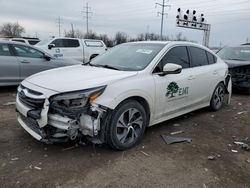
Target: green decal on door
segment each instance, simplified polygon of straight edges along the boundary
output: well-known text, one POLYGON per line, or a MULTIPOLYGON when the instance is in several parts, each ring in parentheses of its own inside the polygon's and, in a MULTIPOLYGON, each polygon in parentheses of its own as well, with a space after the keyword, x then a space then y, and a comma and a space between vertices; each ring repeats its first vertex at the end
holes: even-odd
POLYGON ((168 85, 167 90, 166 97, 171 98, 179 96, 188 95, 188 93, 189 87, 185 87, 183 88, 179 87, 177 83, 176 82, 172 82, 168 85))

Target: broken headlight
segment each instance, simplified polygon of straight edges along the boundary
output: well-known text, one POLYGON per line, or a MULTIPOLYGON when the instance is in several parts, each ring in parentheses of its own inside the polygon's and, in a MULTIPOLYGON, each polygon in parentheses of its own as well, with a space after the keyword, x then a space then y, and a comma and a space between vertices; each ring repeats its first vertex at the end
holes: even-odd
POLYGON ((51 111, 55 113, 58 113, 72 117, 81 113, 82 113, 84 107, 91 103, 101 95, 104 91, 106 87, 107 86, 100 86, 102 87, 98 87, 79 91, 64 93, 53 96, 50 100, 51 105, 50 106, 51 111))

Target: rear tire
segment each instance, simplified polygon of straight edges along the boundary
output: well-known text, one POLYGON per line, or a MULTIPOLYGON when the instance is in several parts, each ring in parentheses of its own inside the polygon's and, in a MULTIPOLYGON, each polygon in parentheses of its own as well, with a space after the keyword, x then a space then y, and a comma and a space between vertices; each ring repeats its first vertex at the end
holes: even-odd
POLYGON ((141 139, 145 131, 145 129, 147 125, 147 115, 145 110, 143 106, 138 102, 134 100, 127 100, 119 105, 112 113, 109 123, 105 126, 107 126, 105 132, 106 143, 113 149, 118 150, 125 150, 130 148, 136 145, 141 139))
POLYGON ((216 87, 213 93, 212 97, 210 101, 210 108, 212 111, 216 111, 220 110, 224 103, 225 92, 225 88, 224 84, 220 83, 216 86, 216 87))

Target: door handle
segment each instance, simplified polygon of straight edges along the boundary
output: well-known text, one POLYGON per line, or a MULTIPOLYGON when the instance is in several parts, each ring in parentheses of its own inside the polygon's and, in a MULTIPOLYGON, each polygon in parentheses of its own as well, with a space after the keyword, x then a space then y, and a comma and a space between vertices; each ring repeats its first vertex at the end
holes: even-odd
POLYGON ((26 63, 24 64, 30 63, 30 62, 26 60, 22 60, 21 63, 26 63))
POLYGON ((196 78, 195 77, 194 75, 190 75, 188 78, 188 80, 192 80, 196 78))
POLYGON ((217 75, 219 73, 217 71, 213 71, 213 75, 217 75))

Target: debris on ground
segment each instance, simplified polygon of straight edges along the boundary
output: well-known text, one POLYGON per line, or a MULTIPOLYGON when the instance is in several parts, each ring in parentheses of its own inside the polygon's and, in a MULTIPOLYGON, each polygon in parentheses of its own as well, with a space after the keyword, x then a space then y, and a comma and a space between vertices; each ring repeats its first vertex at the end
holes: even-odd
POLYGON ((216 117, 214 116, 216 115, 211 115, 212 118, 216 117))
POLYGON ((246 111, 242 111, 237 113, 238 115, 245 114, 248 112, 246 111))
POLYGON ((207 157, 209 161, 210 160, 215 160, 217 158, 215 156, 211 155, 207 157))
POLYGON ((171 136, 161 135, 161 136, 163 139, 165 143, 170 144, 177 143, 186 142, 191 143, 192 141, 192 139, 190 138, 183 137, 179 137, 171 136))
POLYGON ((150 155, 143 151, 139 151, 146 156, 150 156, 150 155))
POLYGON ((243 104, 239 102, 238 105, 241 106, 243 104))
POLYGON ((46 154, 43 156, 46 158, 49 156, 46 154))
POLYGON ((169 134, 174 135, 184 133, 184 131, 174 131, 176 132, 172 132, 169 134))
POLYGON ((11 161, 16 161, 20 159, 17 157, 13 158, 12 157, 11 161))
POLYGON ((172 125, 175 127, 178 127, 182 125, 177 123, 172 125))
POLYGON ((250 163, 250 159, 247 159, 246 162, 249 163, 250 163))
POLYGON ((231 152, 235 153, 239 153, 238 152, 237 150, 233 150, 232 148, 231 152))
POLYGON ((241 147, 241 148, 247 151, 250 151, 250 142, 247 137, 245 140, 240 141, 236 141, 232 142, 236 145, 242 146, 241 147))
POLYGON ((62 149, 62 151, 65 151, 70 150, 76 148, 75 146, 73 146, 66 148, 62 149))
POLYGON ((2 105, 7 106, 15 105, 17 103, 15 102, 8 102, 2 105))
POLYGON ((37 166, 34 166, 34 169, 38 170, 42 170, 43 169, 37 166))

